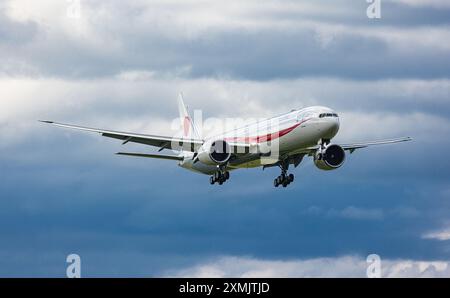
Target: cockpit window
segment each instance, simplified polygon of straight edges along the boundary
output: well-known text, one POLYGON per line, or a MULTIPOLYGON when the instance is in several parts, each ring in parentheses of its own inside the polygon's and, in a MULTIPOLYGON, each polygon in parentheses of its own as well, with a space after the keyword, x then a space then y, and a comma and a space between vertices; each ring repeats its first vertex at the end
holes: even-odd
POLYGON ((339 116, 335 113, 321 113, 319 116, 319 118, 330 117, 337 117, 339 116))

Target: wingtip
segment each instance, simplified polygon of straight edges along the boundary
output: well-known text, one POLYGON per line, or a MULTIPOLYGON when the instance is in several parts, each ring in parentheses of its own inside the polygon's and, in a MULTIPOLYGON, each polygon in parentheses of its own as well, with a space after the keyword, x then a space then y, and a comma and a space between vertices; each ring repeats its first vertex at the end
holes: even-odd
POLYGON ((49 124, 53 124, 54 122, 53 121, 43 120, 38 120, 38 122, 46 123, 49 124))

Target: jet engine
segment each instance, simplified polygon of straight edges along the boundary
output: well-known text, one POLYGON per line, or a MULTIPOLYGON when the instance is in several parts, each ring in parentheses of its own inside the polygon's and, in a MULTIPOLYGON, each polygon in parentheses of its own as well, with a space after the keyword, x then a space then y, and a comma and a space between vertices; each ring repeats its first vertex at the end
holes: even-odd
POLYGON ((231 149, 229 145, 226 141, 222 140, 216 140, 214 141, 205 143, 200 149, 197 156, 198 160, 205 164, 212 165, 221 165, 227 163, 231 156, 231 149))
POLYGON ((345 151, 341 146, 334 144, 328 146, 323 150, 317 150, 314 156, 314 163, 316 167, 322 170, 333 170, 341 167, 345 160, 345 151))

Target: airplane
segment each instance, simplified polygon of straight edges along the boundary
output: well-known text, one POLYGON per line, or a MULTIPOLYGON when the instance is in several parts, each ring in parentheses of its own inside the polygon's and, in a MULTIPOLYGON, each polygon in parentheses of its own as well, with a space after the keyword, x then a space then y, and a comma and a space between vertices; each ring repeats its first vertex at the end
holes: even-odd
POLYGON ((295 180, 292 173, 288 174, 290 164, 296 168, 302 161, 305 156, 311 156, 316 167, 322 170, 334 170, 339 168, 344 164, 347 150, 351 155, 355 150, 371 146, 411 141, 411 137, 405 137, 347 144, 337 144, 330 142, 338 133, 340 125, 338 114, 330 108, 322 106, 313 106, 291 111, 281 115, 247 124, 242 127, 204 139, 200 137, 198 130, 185 104, 181 93, 178 98, 178 105, 183 135, 179 137, 162 136, 114 131, 60 123, 52 121, 38 121, 60 127, 98 133, 105 137, 121 140, 123 145, 130 142, 159 147, 158 153, 166 149, 179 153, 175 155, 117 152, 118 155, 169 160, 177 161, 180 167, 202 174, 210 175, 209 183, 223 185, 230 177, 230 171, 244 168, 269 167, 279 167, 281 171, 280 175, 273 180, 274 187, 286 187, 295 180))

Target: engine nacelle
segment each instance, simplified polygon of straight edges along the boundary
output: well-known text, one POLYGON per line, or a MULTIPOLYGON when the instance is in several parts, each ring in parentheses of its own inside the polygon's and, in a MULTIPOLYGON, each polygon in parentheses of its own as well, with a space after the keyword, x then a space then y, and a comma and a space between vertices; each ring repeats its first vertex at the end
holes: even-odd
POLYGON ((341 167, 345 160, 345 151, 341 146, 334 144, 328 146, 321 152, 318 151, 314 156, 314 163, 316 167, 322 170, 333 170, 341 167))
POLYGON ((214 141, 205 143, 200 149, 198 153, 198 160, 205 164, 210 165, 221 165, 227 163, 231 156, 231 149, 229 145, 226 141, 222 140, 216 140, 214 141))

